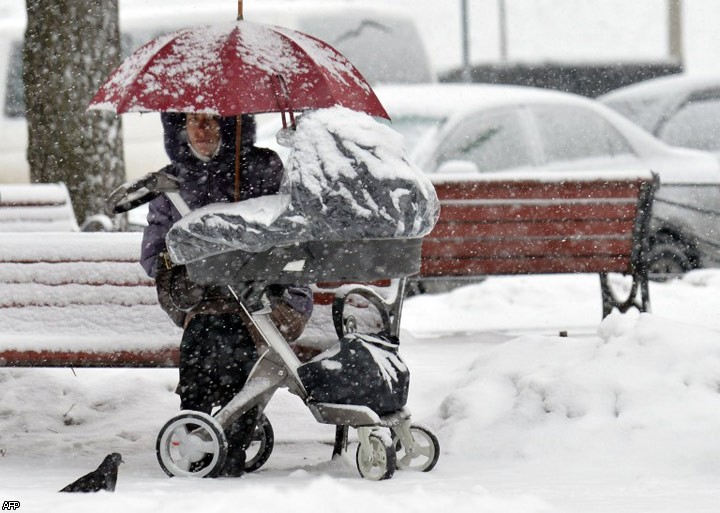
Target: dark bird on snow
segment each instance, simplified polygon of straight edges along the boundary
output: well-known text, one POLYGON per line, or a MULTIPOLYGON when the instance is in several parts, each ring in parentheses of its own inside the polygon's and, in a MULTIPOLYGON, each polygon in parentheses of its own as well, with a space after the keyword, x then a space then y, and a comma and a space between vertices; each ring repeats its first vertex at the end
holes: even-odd
POLYGON ((103 490, 113 492, 115 489, 117 478, 119 464, 124 462, 119 453, 110 453, 103 461, 97 469, 79 478, 75 481, 60 490, 60 492, 96 492, 103 490))

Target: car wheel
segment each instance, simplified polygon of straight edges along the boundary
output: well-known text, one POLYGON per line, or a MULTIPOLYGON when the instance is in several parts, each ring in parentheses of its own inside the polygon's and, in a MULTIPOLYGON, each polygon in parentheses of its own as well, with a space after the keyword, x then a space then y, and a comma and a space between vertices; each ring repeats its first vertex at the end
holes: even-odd
POLYGON ((647 257, 648 273, 651 280, 658 281, 666 281, 671 278, 676 277, 687 272, 693 268, 690 258, 686 254, 681 246, 677 243, 663 242, 653 246, 648 253, 647 257))

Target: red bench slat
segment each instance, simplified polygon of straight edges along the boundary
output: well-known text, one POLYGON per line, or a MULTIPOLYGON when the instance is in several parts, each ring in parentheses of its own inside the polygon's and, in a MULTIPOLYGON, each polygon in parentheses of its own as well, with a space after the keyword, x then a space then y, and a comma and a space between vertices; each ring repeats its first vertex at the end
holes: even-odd
POLYGON ((606 255, 627 255, 631 252, 632 241, 625 239, 598 239, 594 238, 589 240, 553 239, 504 239, 481 241, 457 239, 453 240, 426 240, 423 244, 423 259, 456 258, 484 258, 497 259, 513 257, 540 257, 548 255, 583 256, 606 255))
POLYGON ((503 222, 467 223, 445 222, 441 216, 441 220, 425 240, 440 240, 459 237, 472 239, 534 237, 547 237, 568 238, 584 236, 589 237, 595 237, 623 235, 627 238, 631 238, 634 222, 630 220, 586 221, 582 220, 546 221, 539 219, 531 219, 524 222, 503 222))
POLYGON ((68 351, 0 350, 0 367, 8 366, 15 367, 177 367, 179 360, 179 349, 164 349, 166 350, 142 351, 126 351, 122 350, 110 352, 68 351))
POLYGON ((559 220, 575 219, 618 220, 628 219, 633 220, 637 212, 637 201, 631 203, 584 203, 572 204, 568 203, 520 204, 507 203, 503 204, 497 204, 451 203, 442 202, 442 217, 444 221, 467 222, 485 222, 490 219, 494 222, 511 221, 530 219, 559 220))
POLYGON ((421 271, 422 276, 455 276, 459 277, 512 274, 520 274, 585 273, 610 272, 622 272, 628 268, 631 259, 625 256, 606 257, 598 256, 591 257, 545 257, 520 259, 516 258, 502 259, 423 259, 421 271))
POLYGON ((509 179, 502 181, 480 179, 472 181, 447 182, 440 180, 434 182, 435 188, 439 198, 446 200, 463 199, 508 199, 519 200, 536 198, 572 198, 585 199, 597 197, 618 198, 638 198, 640 188, 648 181, 639 179, 635 180, 587 180, 579 181, 568 176, 567 180, 562 181, 544 182, 540 179, 536 180, 515 180, 509 179))

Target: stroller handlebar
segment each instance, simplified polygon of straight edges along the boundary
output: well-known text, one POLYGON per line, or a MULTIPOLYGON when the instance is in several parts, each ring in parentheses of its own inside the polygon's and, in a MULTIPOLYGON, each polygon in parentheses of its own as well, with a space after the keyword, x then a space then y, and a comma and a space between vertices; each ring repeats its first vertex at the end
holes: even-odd
POLYGON ((106 200, 105 210, 108 215, 120 214, 129 211, 150 201, 164 192, 173 204, 184 217, 190 210, 185 202, 180 196, 177 178, 162 171, 157 171, 146 175, 134 181, 125 183, 115 189, 106 200))

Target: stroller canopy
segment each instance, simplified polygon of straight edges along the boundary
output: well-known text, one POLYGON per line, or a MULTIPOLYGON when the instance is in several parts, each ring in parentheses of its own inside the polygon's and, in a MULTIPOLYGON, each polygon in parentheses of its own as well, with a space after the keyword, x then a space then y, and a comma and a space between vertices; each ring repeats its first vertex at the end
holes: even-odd
POLYGON ((172 260, 178 264, 185 264, 230 251, 263 252, 273 248, 311 241, 343 241, 385 239, 418 239, 431 232, 439 215, 439 203, 433 185, 420 169, 405 158, 402 136, 386 125, 365 114, 338 107, 307 113, 299 119, 291 154, 278 195, 266 196, 230 204, 209 205, 190 213, 173 226, 167 235, 167 244, 172 260))

